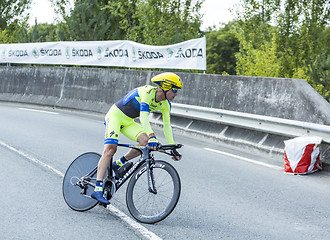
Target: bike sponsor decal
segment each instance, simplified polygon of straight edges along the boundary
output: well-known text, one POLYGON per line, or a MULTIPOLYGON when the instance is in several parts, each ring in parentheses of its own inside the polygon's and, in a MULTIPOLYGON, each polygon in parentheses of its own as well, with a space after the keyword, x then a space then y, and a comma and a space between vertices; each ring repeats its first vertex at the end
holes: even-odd
MULTIPOLYGON (((137 180, 140 176, 141 175, 147 170, 147 166, 144 166, 144 167, 140 169, 138 173, 137 173, 135 177, 137 180)), ((164 169, 166 166, 164 164, 158 163, 154 163, 156 164, 152 164, 151 168, 160 168, 164 169)))
MULTIPOLYGON (((139 166, 139 164, 137 163, 132 166, 134 167, 131 167, 129 171, 120 179, 119 178, 118 183, 119 185, 129 177, 139 166)), ((146 166, 145 169, 146 171, 146 166)))
POLYGON ((144 173, 147 169, 146 165, 145 167, 144 167, 136 174, 135 178, 138 179, 140 175, 144 173))
POLYGON ((160 163, 157 163, 152 166, 156 168, 160 168, 164 169, 166 166, 165 165, 160 163))

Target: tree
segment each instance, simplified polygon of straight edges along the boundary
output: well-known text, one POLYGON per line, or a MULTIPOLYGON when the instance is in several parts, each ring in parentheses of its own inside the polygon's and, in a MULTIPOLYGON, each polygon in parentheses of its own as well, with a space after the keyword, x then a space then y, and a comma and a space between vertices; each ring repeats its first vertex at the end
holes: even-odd
POLYGON ((118 27, 119 23, 114 14, 112 14, 104 8, 108 1, 106 0, 98 0, 92 1, 82 0, 80 1, 75 1, 75 5, 72 11, 70 16, 65 18, 66 24, 61 26, 65 27, 64 28, 64 34, 68 40, 91 40, 108 40, 119 39, 124 35, 118 27))
POLYGON ((239 50, 239 41, 236 36, 232 31, 232 25, 233 24, 229 23, 222 28, 216 31, 211 31, 206 33, 207 47, 206 51, 207 53, 207 73, 220 74, 226 73, 232 75, 236 75, 236 59, 235 55, 239 50))
POLYGON ((276 41, 276 36, 274 33, 271 41, 266 43, 258 49, 255 49, 251 43, 249 43, 245 40, 241 39, 242 46, 240 50, 236 55, 237 59, 237 67, 236 67, 238 75, 253 76, 272 77, 278 77, 281 73, 281 66, 280 61, 276 55, 277 46, 276 41))
POLYGON ((236 11, 237 17, 235 22, 236 30, 238 34, 238 38, 244 38, 247 42, 251 43, 253 48, 257 49, 262 46, 266 42, 270 42, 273 36, 275 29, 272 24, 274 21, 274 16, 276 22, 276 16, 280 9, 280 0, 241 0, 241 6, 244 11, 236 11))
MULTIPOLYGON (((328 42, 322 40, 320 37, 326 26, 329 22, 329 9, 327 6, 327 0, 286 0, 282 11, 279 0, 241 0, 243 11, 238 13, 238 18, 236 26, 236 31, 241 42, 241 44, 246 43, 252 44, 250 47, 255 50, 259 50, 266 49, 262 46, 270 42, 274 33, 276 34, 277 44, 276 49, 276 57, 280 60, 281 68, 280 77, 293 77, 302 69, 306 69, 305 62, 314 62, 316 58, 327 47, 328 42)), ((246 47, 242 45, 241 48, 243 49, 246 47)))
POLYGON ((58 34, 58 30, 59 26, 52 24, 45 23, 39 24, 36 23, 33 27, 29 29, 28 34, 30 41, 28 42, 49 42, 58 41, 59 39, 58 34))
POLYGON ((13 43, 20 42, 20 36, 23 28, 24 30, 27 26, 27 21, 29 17, 27 10, 30 8, 31 0, 9 0, 5 1, 1 0, 0 3, 0 13, 1 11, 0 20, 0 43, 13 43))
POLYGON ((241 4, 243 11, 237 13, 238 18, 234 22, 235 30, 240 43, 240 48, 239 53, 236 54, 237 62, 236 70, 238 75, 271 77, 279 77, 282 73, 281 68, 281 62, 278 56, 278 51, 276 26, 273 25, 277 22, 281 7, 281 0, 241 0, 241 4))
MULTIPOLYGON (((60 17, 62 17, 61 21, 66 21, 69 17, 71 13, 72 9, 73 11, 74 6, 71 6, 71 4, 70 0, 48 0, 50 1, 55 12, 60 17)), ((73 1, 76 2, 76 1, 77 0, 73 1)))
POLYGON ((119 24, 119 28, 123 30, 126 34, 125 38, 145 44, 161 45, 171 44, 202 36, 199 30, 201 23, 201 16, 199 12, 202 4, 204 0, 133 0, 129 1, 119 0, 117 1, 109 1, 107 8, 120 19, 119 24))
POLYGON ((73 8, 69 9, 62 6, 68 3, 68 0, 51 0, 57 11, 62 16, 63 20, 61 23, 61 33, 65 36, 66 40, 113 40, 128 39, 146 44, 161 45, 175 43, 202 36, 199 30, 201 23, 201 16, 199 12, 202 4, 204 0, 105 0, 96 0, 92 1, 84 0, 76 0, 73 8))
POLYGON ((311 83, 326 100, 330 102, 330 55, 324 52, 324 53, 318 56, 317 57, 315 62, 309 65, 308 73, 311 79, 311 83))
POLYGON ((28 19, 28 14, 26 14, 26 10, 30 8, 31 0, 9 0, 3 1, 4 0, 0 1, 0 13, 1 11, 0 20, 0 30, 5 30, 3 29, 11 30, 15 30, 17 25, 22 22, 23 22, 28 19))
POLYGON ((115 1, 108 1, 108 3, 105 7, 105 8, 109 13, 114 15, 117 19, 117 23, 116 27, 118 31, 119 29, 123 35, 124 36, 118 36, 118 39, 129 39, 134 40, 141 39, 142 33, 138 32, 139 26, 139 22, 137 10, 138 5, 139 1, 137 0, 119 0, 115 1))
POLYGON ((277 31, 278 39, 278 54, 282 61, 283 70, 283 74, 289 77, 292 77, 297 69, 304 67, 305 62, 314 62, 317 56, 321 54, 328 46, 328 42, 324 42, 320 37, 326 26, 329 22, 329 9, 327 6, 327 0, 306 0, 302 1, 296 0, 285 0, 284 9, 278 17, 277 31))
POLYGON ((11 37, 11 36, 6 29, 4 30, 0 30, 0 44, 4 44, 13 42, 12 38, 11 37))
POLYGON ((143 4, 139 5, 140 9, 139 12, 140 28, 143 35, 145 44, 161 45, 177 43, 194 38, 200 37, 201 33, 199 29, 201 25, 201 16, 199 12, 202 4, 205 0, 147 0, 145 5, 143 4))

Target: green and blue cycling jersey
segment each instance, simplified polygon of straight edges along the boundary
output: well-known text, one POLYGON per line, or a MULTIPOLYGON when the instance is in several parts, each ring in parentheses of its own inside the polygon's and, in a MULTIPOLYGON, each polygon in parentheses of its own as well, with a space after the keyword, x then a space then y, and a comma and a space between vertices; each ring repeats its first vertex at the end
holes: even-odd
POLYGON ((106 126, 107 126, 105 139, 105 143, 118 143, 118 129, 126 136, 131 139, 136 141, 138 135, 142 133, 139 125, 134 122, 134 118, 139 117, 144 132, 149 136, 153 131, 148 119, 150 111, 151 112, 159 110, 162 114, 164 134, 168 144, 174 144, 172 129, 170 123, 170 116, 171 104, 169 100, 166 100, 158 102, 155 101, 157 87, 146 85, 134 89, 131 91, 124 97, 114 104, 116 106, 111 108, 106 116, 106 126), (119 109, 121 113, 117 113, 119 109))

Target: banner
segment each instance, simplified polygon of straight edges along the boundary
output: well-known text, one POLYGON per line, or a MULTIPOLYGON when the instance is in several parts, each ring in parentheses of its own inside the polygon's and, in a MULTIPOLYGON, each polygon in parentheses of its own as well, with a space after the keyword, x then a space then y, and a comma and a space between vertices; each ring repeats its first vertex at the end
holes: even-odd
POLYGON ((189 69, 206 70, 206 39, 204 38, 194 39, 173 45, 159 46, 146 45, 126 40, 103 41, 55 42, 30 43, 8 44, 0 44, 0 63, 46 64, 71 65, 106 66, 113 66, 139 68, 159 68, 182 69, 189 69))

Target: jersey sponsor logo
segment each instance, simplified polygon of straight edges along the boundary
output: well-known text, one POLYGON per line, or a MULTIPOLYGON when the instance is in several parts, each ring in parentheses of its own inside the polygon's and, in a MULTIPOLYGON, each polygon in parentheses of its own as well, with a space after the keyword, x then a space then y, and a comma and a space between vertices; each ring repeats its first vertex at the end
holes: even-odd
MULTIPOLYGON (((147 94, 149 94, 155 89, 153 88, 148 91, 147 90, 147 94)), ((149 86, 144 86, 147 87, 149 86)))
MULTIPOLYGON (((111 138, 115 133, 113 130, 112 132, 108 133, 107 132, 106 138, 111 138)), ((115 136, 117 135, 118 137, 117 133, 115 136)))

